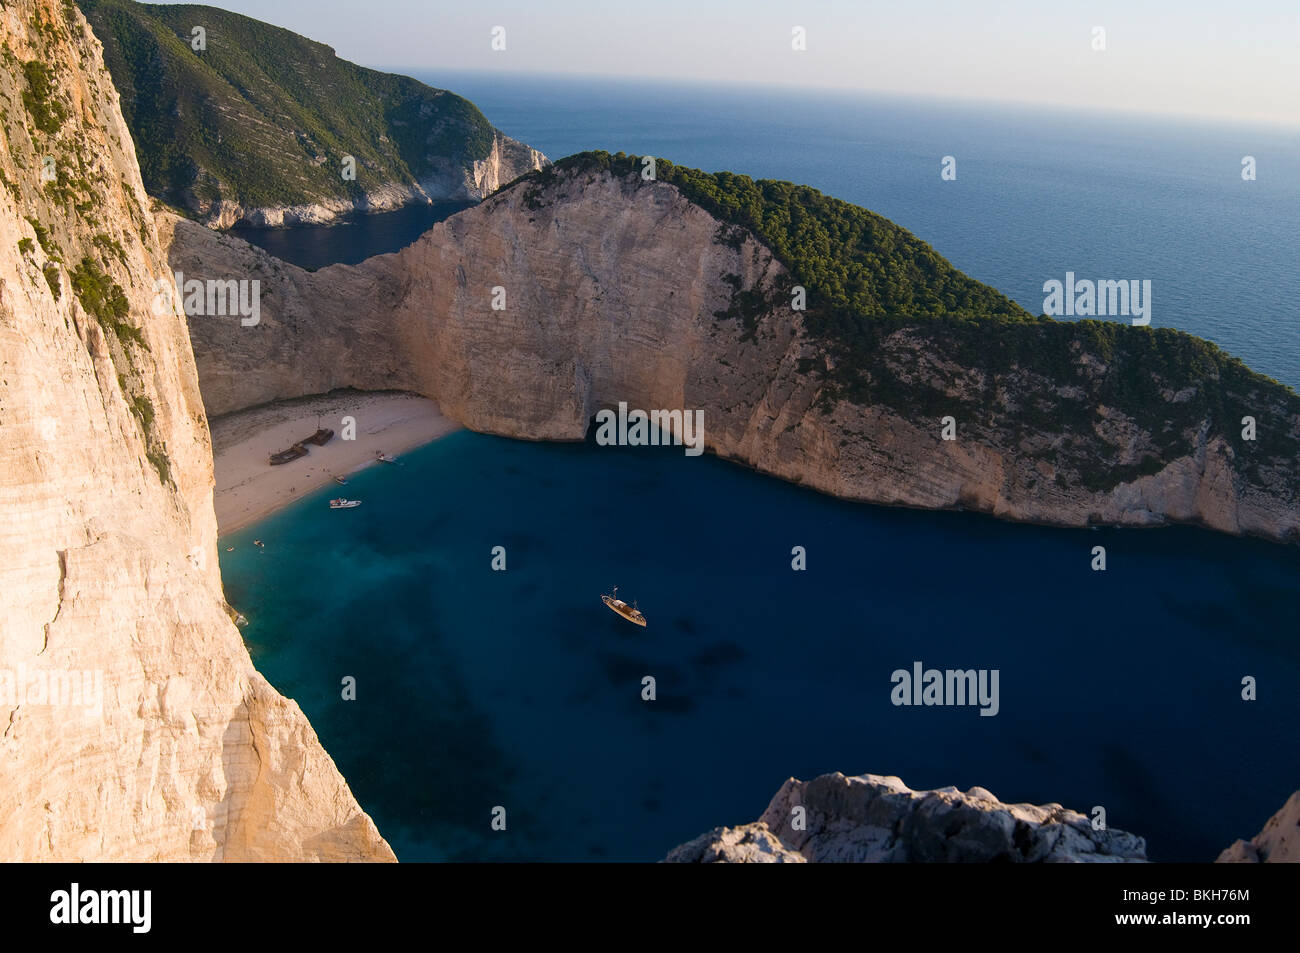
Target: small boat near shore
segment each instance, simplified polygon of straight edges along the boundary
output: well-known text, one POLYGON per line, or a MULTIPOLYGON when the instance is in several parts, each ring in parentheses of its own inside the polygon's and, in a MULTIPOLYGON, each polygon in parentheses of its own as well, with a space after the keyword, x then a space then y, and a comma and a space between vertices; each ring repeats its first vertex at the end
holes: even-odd
POLYGON ((347 485, 348 481, 344 478, 340 476, 334 476, 333 479, 337 484, 342 485, 347 485))
POLYGON ((331 509, 342 509, 353 508, 361 505, 361 500, 351 500, 343 498, 331 499, 329 504, 331 509))
POLYGON ((612 594, 602 594, 601 598, 605 605, 623 618, 640 626, 645 627, 647 623, 644 616, 637 607, 635 601, 631 607, 617 597, 617 587, 614 587, 612 594))

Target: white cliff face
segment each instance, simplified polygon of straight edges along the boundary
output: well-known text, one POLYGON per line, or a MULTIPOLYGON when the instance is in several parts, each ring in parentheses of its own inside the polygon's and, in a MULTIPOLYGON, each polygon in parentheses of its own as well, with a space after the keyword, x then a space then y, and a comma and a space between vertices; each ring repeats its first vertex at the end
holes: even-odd
POLYGON ((1267 821, 1261 832, 1249 841, 1239 840, 1221 853, 1216 862, 1223 863, 1300 863, 1300 791, 1296 791, 1278 812, 1267 821))
MULTIPOLYGON (((525 173, 544 168, 549 162, 541 152, 503 134, 498 130, 495 134, 489 155, 484 159, 475 161, 459 189, 445 197, 456 198, 483 199, 525 173)), ((438 193, 439 183, 421 184, 432 196, 438 193)))
POLYGON ((1005 804, 979 786, 963 793, 952 787, 914 792, 897 777, 869 775, 847 777, 837 772, 807 782, 787 779, 758 822, 734 828, 718 828, 672 850, 665 861, 683 863, 841 862, 854 863, 954 862, 959 863, 1019 862, 1038 863, 1144 862, 1145 840, 1120 830, 1094 830, 1088 818, 1058 805, 1005 804))
POLYGON ((279 695, 255 670, 222 597, 216 552, 210 444, 185 323, 178 311, 153 308, 155 280, 168 274, 115 91, 102 65, 101 48, 74 7, 54 0, 19 0, 0 11, 0 35, 9 61, 0 76, 0 92, 8 104, 0 166, 0 432, 0 724, 0 858, 7 860, 393 860, 392 852, 355 800, 296 703, 279 695), (51 87, 36 115, 22 104, 33 87, 23 63, 46 64, 51 87), (53 160, 54 182, 42 181, 46 156, 53 160))
MULTIPOLYGON (((758 470, 844 498, 903 506, 974 509, 1008 519, 1072 526, 1100 523, 1143 526, 1182 521, 1284 541, 1300 536, 1300 498, 1294 466, 1246 475, 1225 439, 1189 431, 1160 470, 1105 489, 1093 489, 1025 449, 1068 444, 1080 459, 1130 455, 1151 441, 1140 425, 1116 408, 1101 408, 1109 428, 1064 436, 1049 425, 1018 422, 1015 409, 1060 386, 1041 368, 1021 366, 997 383, 1006 411, 957 441, 943 441, 938 419, 885 406, 824 399, 823 379, 807 370, 831 361, 823 347, 805 335, 801 314, 778 307, 751 332, 741 320, 716 318, 732 301, 731 275, 742 289, 771 289, 786 269, 752 236, 736 243, 723 240, 720 223, 667 183, 634 184, 606 173, 565 170, 542 190, 522 182, 435 226, 410 248, 361 263, 306 273, 239 242, 163 216, 171 263, 189 277, 258 277, 262 282, 262 321, 256 329, 208 316, 189 319, 204 400, 213 415, 340 387, 411 390, 436 400, 448 415, 472 429, 527 439, 581 440, 597 410, 626 401, 630 407, 703 409, 707 449, 758 470), (493 310, 493 288, 504 289, 505 309, 493 310)), ((980 367, 963 367, 936 342, 905 326, 886 338, 882 351, 900 375, 924 374, 958 401, 984 385, 980 367)), ((1273 425, 1300 435, 1300 415, 1259 403, 1273 425)), ((1116 369, 1080 354, 1098 386, 1116 369)))

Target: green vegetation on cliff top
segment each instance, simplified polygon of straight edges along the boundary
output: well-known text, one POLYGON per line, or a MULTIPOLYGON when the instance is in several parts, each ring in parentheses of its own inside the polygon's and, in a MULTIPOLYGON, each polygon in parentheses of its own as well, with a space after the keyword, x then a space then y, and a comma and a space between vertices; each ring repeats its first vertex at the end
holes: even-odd
MULTIPOLYGON (((1189 441, 1206 426, 1206 436, 1223 435, 1238 449, 1240 466, 1258 483, 1260 465, 1283 463, 1292 470, 1300 453, 1300 435, 1294 433, 1300 400, 1290 389, 1253 371, 1214 344, 1181 331, 1094 320, 1064 321, 1030 314, 1005 296, 960 272, 924 242, 883 217, 805 186, 729 173, 706 173, 656 158, 655 175, 724 223, 717 240, 738 247, 746 229, 787 268, 791 276, 768 296, 740 288, 737 276, 720 276, 734 287, 731 307, 716 316, 744 321, 748 338, 761 331, 763 317, 790 305, 790 287, 801 284, 807 292, 806 330, 827 358, 803 361, 802 369, 823 377, 825 407, 837 400, 889 406, 912 420, 954 414, 965 432, 1032 438, 1056 434, 1051 444, 1025 452, 1073 473, 1089 488, 1100 490, 1152 471, 1192 451, 1189 441), (1150 434, 1141 460, 1120 462, 1121 445, 1097 437, 1117 410, 1150 434), (1268 419, 1252 443, 1239 440, 1242 416, 1268 419), (1024 392, 1024 375, 1032 375, 1047 392, 1024 392), (1008 393, 1021 400, 1008 406, 1008 393)), ((538 209, 548 202, 547 188, 566 174, 607 172, 643 186, 641 157, 588 151, 559 160, 552 167, 523 176, 526 205, 538 209)))
POLYGON ((338 58, 332 48, 270 24, 208 6, 139 4, 128 0, 79 0, 79 4, 104 47, 105 62, 121 95, 121 107, 134 139, 144 184, 151 194, 194 212, 222 199, 253 207, 307 204, 327 198, 358 198, 363 187, 389 183, 409 184, 439 170, 462 168, 489 155, 495 130, 472 103, 447 91, 434 89, 410 78, 367 69, 338 58), (342 161, 348 154, 356 158, 356 181, 342 179, 342 161), (204 29, 206 48, 195 52, 190 41, 195 26, 204 29))
MULTIPOLYGON (((781 181, 758 180, 728 172, 707 173, 656 158, 655 179, 674 185, 690 199, 724 223, 748 230, 790 270, 795 282, 807 289, 809 310, 823 317, 839 312, 849 315, 896 315, 916 318, 958 315, 1029 320, 1032 316, 999 292, 962 274, 927 244, 886 219, 863 208, 827 196, 812 188, 781 181)), ((540 187, 567 171, 607 171, 625 177, 641 175, 641 157, 587 151, 559 160, 552 168, 523 177, 540 187)), ((718 240, 734 244, 742 234, 721 234, 718 240)))

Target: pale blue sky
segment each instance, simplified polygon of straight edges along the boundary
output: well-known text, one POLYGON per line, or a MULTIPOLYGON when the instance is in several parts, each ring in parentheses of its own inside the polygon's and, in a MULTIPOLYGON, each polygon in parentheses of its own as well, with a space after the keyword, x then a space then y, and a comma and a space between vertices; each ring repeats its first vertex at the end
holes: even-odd
POLYGON ((469 69, 618 75, 849 88, 882 93, 1027 102, 1089 108, 1300 123, 1300 0, 1000 0, 787 0, 456 0, 225 0, 217 5, 277 24, 333 46, 341 57, 384 70, 469 69), (791 50, 791 29, 798 24, 807 30, 807 51, 791 50), (506 51, 491 50, 491 29, 506 28, 506 51), (1106 51, 1092 50, 1093 27, 1105 28, 1106 51))

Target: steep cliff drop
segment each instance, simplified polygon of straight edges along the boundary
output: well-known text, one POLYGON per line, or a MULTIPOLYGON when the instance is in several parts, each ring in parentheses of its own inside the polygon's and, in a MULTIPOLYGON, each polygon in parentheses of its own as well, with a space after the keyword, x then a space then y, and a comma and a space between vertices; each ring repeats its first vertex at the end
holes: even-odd
POLYGON ((1223 851, 1217 859, 1218 863, 1300 863, 1300 791, 1294 792, 1281 809, 1267 821, 1260 833, 1249 841, 1239 840, 1223 851))
POLYGON ((7 860, 337 860, 392 861, 393 853, 356 801, 296 703, 281 696, 256 672, 224 603, 216 555, 210 443, 184 319, 175 309, 155 308, 154 282, 170 273, 150 215, 133 148, 98 43, 73 5, 55 0, 16 0, 0 11, 5 69, 0 72, 0 95, 6 102, 0 173, 0 542, 0 856, 7 860))
POLYGON ((835 315, 857 337, 847 343, 812 327, 830 324, 813 303, 806 313, 790 309, 790 267, 749 230, 715 217, 674 183, 642 180, 594 153, 562 160, 446 220, 399 253, 306 273, 241 242, 164 214, 159 224, 174 269, 199 282, 190 327, 205 405, 212 415, 342 387, 409 390, 434 399, 447 415, 471 429, 525 439, 581 440, 595 412, 623 401, 634 407, 703 409, 706 446, 717 455, 842 498, 927 508, 965 508, 1009 519, 1068 526, 1190 523, 1282 541, 1300 539, 1300 398, 1204 342, 1174 330, 1034 319, 999 294, 960 274, 912 236, 881 218, 871 222, 879 246, 908 258, 893 272, 874 248, 851 245, 826 251, 832 262, 883 287, 904 288, 927 309, 914 320, 891 313, 835 315), (262 283, 261 321, 254 329, 202 314, 202 281, 256 276, 262 283), (946 320, 940 311, 945 298, 993 301, 1003 314, 946 320), (1238 422, 1247 417, 1268 423, 1259 442, 1243 442, 1238 422), (955 439, 943 439, 950 414, 955 439))

